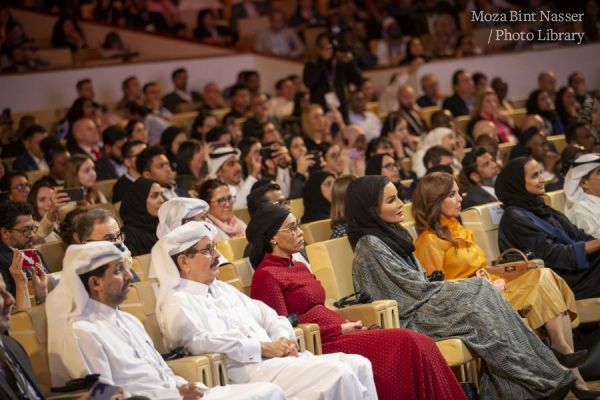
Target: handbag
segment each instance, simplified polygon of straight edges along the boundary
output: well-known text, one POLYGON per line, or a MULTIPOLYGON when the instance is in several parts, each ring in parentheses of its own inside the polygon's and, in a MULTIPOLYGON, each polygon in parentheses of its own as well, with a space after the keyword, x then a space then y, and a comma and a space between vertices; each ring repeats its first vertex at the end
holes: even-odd
POLYGON ((509 248, 500 254, 493 265, 486 268, 486 269, 489 274, 498 276, 502 278, 507 282, 514 280, 531 270, 544 267, 544 261, 540 259, 535 259, 529 260, 527 256, 521 251, 515 248, 509 248), (502 262, 512 255, 515 254, 520 256, 521 260, 506 262, 502 262))

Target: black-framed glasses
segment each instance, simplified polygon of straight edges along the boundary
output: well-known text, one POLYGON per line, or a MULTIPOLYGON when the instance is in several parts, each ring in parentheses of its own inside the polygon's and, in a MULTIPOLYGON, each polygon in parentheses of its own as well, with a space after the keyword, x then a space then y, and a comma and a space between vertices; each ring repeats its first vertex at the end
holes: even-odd
POLYGON ((28 182, 24 183, 20 183, 11 188, 13 190, 24 191, 28 188, 31 188, 31 184, 28 182))
POLYGON ((301 223, 298 221, 297 221, 293 223, 284 228, 279 229, 279 231, 288 231, 292 234, 294 235, 298 234, 301 230, 301 223))
POLYGON ((20 228, 14 228, 10 229, 10 230, 19 232, 24 235, 37 232, 38 228, 39 227, 35 225, 31 225, 26 227, 20 228))
POLYGON ((398 169, 398 166, 394 163, 387 163, 382 166, 384 170, 385 169, 391 170, 398 169))
POLYGON ((228 203, 233 205, 234 204, 236 200, 236 196, 234 195, 227 195, 229 196, 219 198, 214 201, 220 206, 223 207, 225 207, 228 203))
POLYGON ((290 204, 290 200, 286 199, 280 199, 280 200, 273 202, 272 203, 272 204, 277 206, 286 208, 289 207, 290 204))
POLYGON ((185 252, 185 255, 192 257, 199 253, 205 256, 211 256, 217 253, 216 245, 212 243, 201 249, 194 248, 189 250, 185 252))
POLYGON ((123 243, 125 239, 125 233, 121 231, 115 235, 110 234, 105 236, 101 239, 97 240, 88 240, 85 242, 105 241, 107 241, 113 243, 123 243))

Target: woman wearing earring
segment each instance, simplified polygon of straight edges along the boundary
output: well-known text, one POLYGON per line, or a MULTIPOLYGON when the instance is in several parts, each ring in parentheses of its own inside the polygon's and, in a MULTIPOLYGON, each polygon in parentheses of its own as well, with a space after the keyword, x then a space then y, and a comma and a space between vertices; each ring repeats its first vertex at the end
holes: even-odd
POLYGON ((252 246, 250 261, 257 268, 252 281, 252 297, 266 303, 280 315, 297 314, 301 323, 314 323, 319 324, 324 354, 340 352, 359 354, 371 360, 378 395, 380 399, 463 399, 464 395, 434 342, 425 336, 403 329, 380 329, 366 330, 359 321, 346 321, 333 311, 324 306, 325 294, 321 284, 303 263, 292 261, 292 255, 302 250, 304 242, 298 219, 286 209, 270 204, 263 204, 254 214, 247 228, 246 235, 252 246))
POLYGON ((528 327, 524 325, 520 317, 490 282, 477 278, 459 281, 429 282, 421 266, 413 255, 414 247, 409 232, 400 225, 404 218, 402 210, 403 204, 394 185, 383 176, 366 176, 353 181, 348 188, 346 200, 346 214, 349 220, 348 235, 355 252, 353 267, 353 280, 356 290, 367 292, 375 299, 393 299, 397 301, 402 325, 437 340, 453 337, 461 339, 475 355, 481 358, 482 364, 479 391, 480 398, 499 399, 516 399, 563 398, 576 378, 572 372, 560 365, 553 354, 528 327))

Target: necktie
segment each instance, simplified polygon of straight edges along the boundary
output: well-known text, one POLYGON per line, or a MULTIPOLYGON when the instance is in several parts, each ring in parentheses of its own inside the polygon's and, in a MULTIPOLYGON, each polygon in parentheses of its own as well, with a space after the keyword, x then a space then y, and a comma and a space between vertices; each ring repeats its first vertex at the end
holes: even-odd
POLYGON ((18 397, 24 399, 37 399, 37 396, 30 392, 28 381, 15 361, 13 361, 6 351, 3 345, 0 345, 0 363, 7 381, 15 390, 18 397))
POLYGON ((94 147, 92 147, 91 152, 94 157, 94 158, 96 161, 100 159, 101 157, 101 155, 98 149, 94 147))

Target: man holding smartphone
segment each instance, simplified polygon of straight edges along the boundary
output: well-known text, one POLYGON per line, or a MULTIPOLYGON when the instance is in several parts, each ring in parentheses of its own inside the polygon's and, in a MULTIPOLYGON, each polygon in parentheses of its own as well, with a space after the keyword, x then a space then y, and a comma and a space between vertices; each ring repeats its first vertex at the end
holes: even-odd
POLYGON ((40 253, 32 249, 34 235, 37 229, 32 217, 32 208, 26 203, 19 203, 10 201, 0 202, 0 272, 3 277, 7 289, 16 300, 16 309, 21 310, 29 308, 28 278, 31 278, 33 285, 36 304, 44 303, 47 295, 47 267, 40 253))

